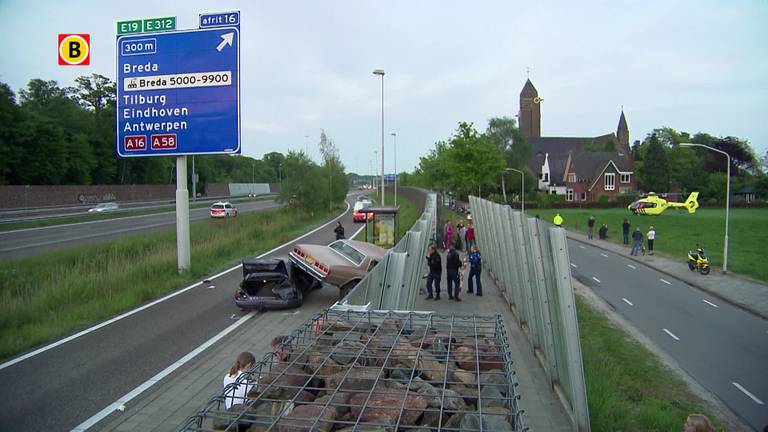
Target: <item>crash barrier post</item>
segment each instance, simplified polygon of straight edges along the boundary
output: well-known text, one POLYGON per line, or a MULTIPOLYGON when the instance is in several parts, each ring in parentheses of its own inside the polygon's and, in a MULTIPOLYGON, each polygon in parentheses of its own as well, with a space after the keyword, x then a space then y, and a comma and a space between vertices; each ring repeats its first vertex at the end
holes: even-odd
POLYGON ((423 257, 435 231, 437 223, 437 198, 435 193, 428 193, 425 202, 424 211, 421 216, 395 246, 384 257, 358 284, 345 298, 330 308, 335 311, 356 310, 386 310, 405 311, 414 309, 419 288, 424 284, 420 281, 426 272, 426 263, 423 257))
POLYGON ((476 232, 478 247, 482 254, 484 268, 490 272, 518 321, 576 430, 580 432, 590 430, 590 424, 575 302, 565 230, 512 209, 477 197, 470 197, 470 207, 473 211, 473 222, 476 232))

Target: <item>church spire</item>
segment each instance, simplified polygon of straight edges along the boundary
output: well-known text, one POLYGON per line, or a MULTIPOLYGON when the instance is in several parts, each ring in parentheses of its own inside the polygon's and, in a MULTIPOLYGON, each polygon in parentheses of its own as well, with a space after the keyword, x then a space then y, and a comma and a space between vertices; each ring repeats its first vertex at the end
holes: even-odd
POLYGON ((627 149, 629 148, 629 131, 627 121, 623 109, 623 105, 616 134, 619 144, 623 147, 627 149))
POLYGON ((520 94, 520 98, 519 125, 521 133, 526 137, 541 137, 541 113, 540 104, 541 100, 538 96, 538 91, 528 78, 520 94))

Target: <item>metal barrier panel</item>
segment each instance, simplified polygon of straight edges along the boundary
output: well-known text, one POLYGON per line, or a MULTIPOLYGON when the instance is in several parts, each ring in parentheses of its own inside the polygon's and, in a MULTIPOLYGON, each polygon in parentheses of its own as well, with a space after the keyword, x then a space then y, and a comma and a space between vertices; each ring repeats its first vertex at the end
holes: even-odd
POLYGON ((553 386, 557 389, 564 407, 577 431, 589 431, 590 427, 578 326, 565 231, 535 218, 526 218, 524 214, 510 208, 475 197, 469 197, 478 244, 483 253, 483 263, 492 273, 504 297, 510 304, 539 358, 553 386))

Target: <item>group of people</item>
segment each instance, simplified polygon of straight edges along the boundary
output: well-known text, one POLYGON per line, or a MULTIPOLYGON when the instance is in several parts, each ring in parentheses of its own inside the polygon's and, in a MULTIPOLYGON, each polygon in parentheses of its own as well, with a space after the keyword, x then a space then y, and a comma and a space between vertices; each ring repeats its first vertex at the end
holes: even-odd
POLYGON ((455 228, 450 220, 446 220, 443 231, 443 249, 447 250, 452 246, 459 250, 469 250, 475 243, 475 230, 471 221, 466 225, 461 221, 457 223, 455 228), (454 238, 454 233, 457 236, 454 238))
MULTIPOLYGON (((482 266, 482 256, 473 241, 463 261, 453 244, 449 244, 446 256, 446 279, 448 295, 450 300, 461 301, 459 296, 461 289, 461 280, 463 276, 463 269, 469 268, 468 285, 468 293, 475 293, 475 281, 477 286, 476 295, 482 296, 481 272, 482 266)), ((428 295, 426 299, 440 300, 440 284, 443 272, 442 259, 434 244, 430 244, 426 258, 429 271, 427 277, 426 287, 428 295)))
MULTIPOLYGON (((635 256, 639 253, 653 255, 655 237, 656 232, 653 226, 650 226, 645 236, 640 227, 636 227, 634 232, 630 233, 631 225, 628 219, 625 218, 622 224, 623 241, 624 245, 629 245, 630 238, 634 241, 629 255, 635 256), (647 239, 647 250, 644 246, 644 239, 647 239)), ((587 236, 589 240, 593 239, 594 229, 596 222, 594 215, 590 215, 587 221, 587 236)), ((604 222, 598 231, 599 239, 603 240, 607 240, 608 226, 604 222)))

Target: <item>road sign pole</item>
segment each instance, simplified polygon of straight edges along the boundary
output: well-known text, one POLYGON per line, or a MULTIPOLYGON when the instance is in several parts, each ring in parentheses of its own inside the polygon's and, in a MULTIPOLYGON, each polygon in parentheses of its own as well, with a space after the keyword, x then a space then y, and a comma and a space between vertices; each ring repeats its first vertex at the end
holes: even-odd
POLYGON ((177 264, 179 273, 184 273, 190 269, 190 246, 189 223, 189 195, 187 187, 187 160, 186 156, 177 156, 176 161, 176 178, 177 182, 176 199, 176 217, 177 239, 177 264))

